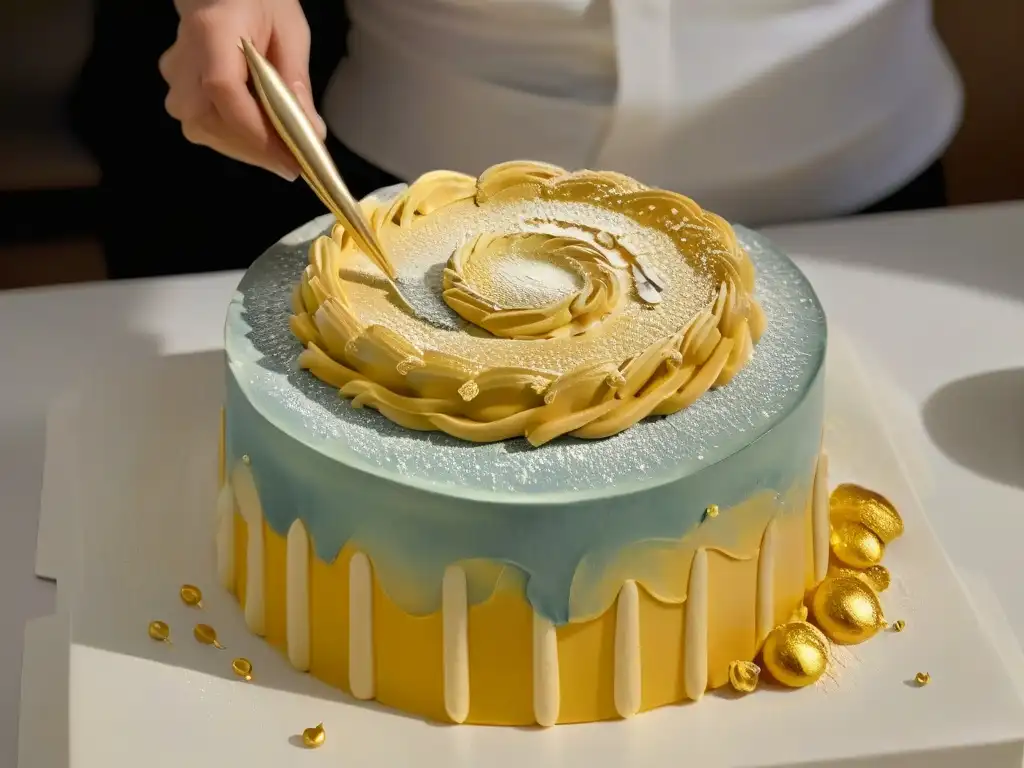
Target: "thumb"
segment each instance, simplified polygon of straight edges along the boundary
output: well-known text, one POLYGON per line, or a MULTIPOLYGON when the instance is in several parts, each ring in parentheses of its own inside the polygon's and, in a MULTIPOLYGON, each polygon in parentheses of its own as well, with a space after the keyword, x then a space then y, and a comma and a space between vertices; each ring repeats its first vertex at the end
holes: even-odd
POLYGON ((276 67, 284 82, 289 85, 322 140, 326 139, 326 126, 316 109, 313 99, 309 73, 309 61, 310 41, 308 25, 302 16, 298 15, 295 19, 277 20, 267 51, 267 55, 272 64, 276 67))

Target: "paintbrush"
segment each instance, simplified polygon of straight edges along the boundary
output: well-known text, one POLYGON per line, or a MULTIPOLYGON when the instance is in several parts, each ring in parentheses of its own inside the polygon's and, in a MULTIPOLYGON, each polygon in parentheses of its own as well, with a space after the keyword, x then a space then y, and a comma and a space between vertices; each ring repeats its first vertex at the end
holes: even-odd
POLYGON ((295 96, 272 65, 254 47, 250 41, 243 39, 240 46, 245 56, 255 92, 270 122, 299 165, 303 178, 353 239, 355 243, 383 273, 395 295, 408 311, 419 314, 396 285, 397 274, 359 205, 346 186, 327 150, 295 96))

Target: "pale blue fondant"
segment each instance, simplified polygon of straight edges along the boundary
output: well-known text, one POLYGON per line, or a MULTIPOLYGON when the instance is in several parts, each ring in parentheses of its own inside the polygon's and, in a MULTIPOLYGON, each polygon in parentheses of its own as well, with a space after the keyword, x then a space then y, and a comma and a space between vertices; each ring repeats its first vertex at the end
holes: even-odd
POLYGON ((388 595, 410 613, 426 614, 439 608, 441 579, 447 564, 467 559, 488 559, 517 566, 527 575, 527 597, 536 611, 559 625, 569 620, 569 596, 577 566, 584 556, 609 560, 626 545, 644 541, 681 538, 700 524, 707 505, 716 504, 724 510, 763 490, 786 493, 810 485, 821 436, 826 325, 814 292, 797 268, 756 233, 738 230, 758 269, 758 292, 769 326, 750 363, 727 387, 705 394, 694 406, 667 418, 648 420, 617 436, 599 441, 560 440, 536 450, 521 440, 478 446, 439 434, 404 431, 369 409, 354 409, 332 389, 295 365, 301 347, 288 331, 289 296, 305 262, 308 242, 328 224, 319 219, 269 250, 245 275, 229 310, 226 335, 228 365, 226 454, 229 467, 247 453, 269 527, 284 536, 294 519, 304 520, 319 558, 330 563, 347 542, 356 542, 370 557, 388 595))

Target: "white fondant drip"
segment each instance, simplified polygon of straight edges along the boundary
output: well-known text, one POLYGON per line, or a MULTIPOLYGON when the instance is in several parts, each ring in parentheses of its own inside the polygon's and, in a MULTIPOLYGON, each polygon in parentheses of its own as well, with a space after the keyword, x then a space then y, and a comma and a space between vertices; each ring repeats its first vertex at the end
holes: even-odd
POLYGON ((467 582, 465 571, 460 566, 447 566, 443 577, 442 590, 444 692, 446 713, 454 723, 463 723, 468 716, 470 703, 468 633, 468 605, 467 582))
POLYGON ((640 633, 640 610, 638 586, 634 580, 627 580, 619 591, 616 619, 614 672, 614 697, 616 709, 619 715, 624 718, 632 717, 640 711, 642 688, 642 671, 640 633))
POLYGON ((302 520, 296 520, 289 529, 286 546, 286 633, 288 657, 295 669, 308 672, 310 665, 310 599, 309 538, 302 520))
POLYGON ((369 559, 364 553, 358 552, 351 557, 349 568, 349 682, 352 695, 357 699, 368 700, 375 698, 375 668, 373 622, 373 596, 372 571, 369 559))
POLYGON ((687 697, 695 701, 702 697, 708 685, 708 590, 709 570, 707 553, 704 548, 699 548, 694 555, 690 572, 685 612, 684 655, 684 689, 687 697))
POLYGON ((536 722, 543 727, 549 727, 557 724, 560 708, 560 689, 557 635, 556 629, 550 621, 538 614, 534 613, 533 620, 533 703, 536 722))
POLYGON ((775 623, 774 577, 775 565, 775 545, 776 525, 774 517, 767 525, 763 534, 759 553, 756 594, 755 648, 760 649, 762 643, 773 628, 775 623))
POLYGON ((218 577, 222 587, 232 592, 235 592, 235 548, 234 529, 235 497, 231 482, 225 482, 218 495, 216 511, 217 521, 216 544, 218 577))
POLYGON ((259 636, 265 636, 264 559, 263 513, 260 500, 250 468, 240 461, 232 471, 232 481, 240 515, 245 523, 247 531, 246 564, 246 587, 244 613, 246 624, 253 633, 259 636))
POLYGON ((819 457, 813 483, 812 504, 812 519, 814 574, 816 583, 822 581, 827 574, 829 562, 830 538, 828 475, 828 456, 823 451, 819 457))

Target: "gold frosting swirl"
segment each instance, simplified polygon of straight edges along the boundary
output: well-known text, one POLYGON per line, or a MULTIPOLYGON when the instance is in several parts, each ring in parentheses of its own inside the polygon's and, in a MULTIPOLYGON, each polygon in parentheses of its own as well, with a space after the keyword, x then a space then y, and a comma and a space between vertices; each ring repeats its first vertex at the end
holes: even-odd
POLYGON ((370 406, 409 430, 439 430, 468 441, 491 442, 523 435, 536 446, 564 434, 593 439, 616 434, 648 416, 670 414, 689 406, 709 388, 725 385, 748 361, 766 323, 754 296, 754 268, 729 224, 680 194, 647 188, 626 176, 603 172, 570 173, 550 165, 519 161, 491 167, 477 179, 445 170, 425 174, 391 201, 364 200, 364 210, 402 277, 403 264, 444 271, 438 296, 464 321, 464 328, 442 329, 391 304, 386 286, 341 227, 311 244, 308 264, 294 293, 291 329, 305 346, 299 364, 339 390, 357 406, 370 406))

